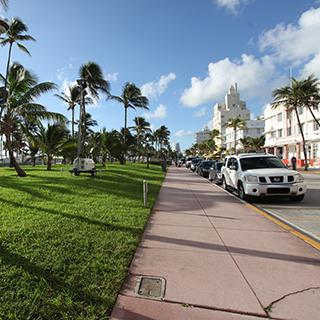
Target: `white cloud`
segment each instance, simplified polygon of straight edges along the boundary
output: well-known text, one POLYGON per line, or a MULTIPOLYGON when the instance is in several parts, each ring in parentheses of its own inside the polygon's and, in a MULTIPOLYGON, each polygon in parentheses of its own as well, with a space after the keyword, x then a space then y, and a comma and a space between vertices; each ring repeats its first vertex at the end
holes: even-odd
POLYGON ((206 107, 202 107, 200 110, 193 112, 193 116, 199 118, 205 116, 207 113, 207 109, 206 107))
POLYGON ((144 113, 143 117, 144 116, 147 120, 155 119, 159 120, 160 119, 165 119, 167 116, 167 107, 165 105, 161 104, 152 112, 152 111, 144 113))
POLYGON ((239 0, 214 0, 214 1, 218 6, 226 9, 230 12, 234 14, 238 13, 237 12, 237 9, 240 4, 241 1, 239 0))
POLYGON ((279 61, 288 61, 296 63, 299 63, 307 59, 320 52, 320 41, 317 40, 320 38, 320 8, 311 8, 303 13, 300 17, 297 25, 287 24, 289 25, 279 24, 276 27, 265 32, 259 37, 260 50, 264 51, 266 50, 270 50, 275 58, 279 61))
POLYGON ((318 54, 314 56, 314 58, 309 61, 310 62, 306 63, 301 71, 301 75, 304 79, 305 78, 312 74, 316 76, 318 78, 320 78, 320 51, 318 54))
POLYGON ((182 138, 180 137, 193 136, 194 134, 194 132, 193 131, 183 130, 177 130, 179 131, 175 132, 174 136, 177 137, 182 138))
POLYGON ((146 96, 151 99, 153 98, 157 98, 158 97, 166 91, 168 86, 170 82, 176 79, 176 77, 175 73, 171 72, 170 73, 166 75, 162 75, 158 81, 154 81, 146 83, 147 84, 142 85, 141 90, 142 94, 146 96))
POLYGON ((240 6, 240 5, 247 4, 247 3, 252 0, 214 0, 214 4, 215 2, 217 6, 225 9, 230 13, 234 15, 236 15, 240 6))
POLYGON ((195 77, 191 78, 191 86, 184 90, 180 99, 183 104, 189 107, 193 107, 222 98, 232 84, 236 82, 240 85, 241 93, 245 94, 247 97, 266 97, 267 90, 274 84, 274 78, 275 66, 272 60, 269 56, 265 56, 259 59, 251 55, 242 54, 240 61, 232 61, 228 58, 219 61, 208 65, 208 74, 206 78, 202 79, 195 77))
POLYGON ((104 75, 105 79, 108 81, 112 82, 116 82, 118 79, 118 75, 120 75, 116 72, 112 73, 108 73, 104 75))

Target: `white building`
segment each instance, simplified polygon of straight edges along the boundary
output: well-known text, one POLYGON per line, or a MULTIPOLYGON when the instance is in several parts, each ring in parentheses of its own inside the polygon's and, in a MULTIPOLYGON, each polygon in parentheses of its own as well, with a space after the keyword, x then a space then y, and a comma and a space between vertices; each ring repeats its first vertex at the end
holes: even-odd
POLYGON ((181 148, 179 143, 175 143, 174 148, 173 147, 174 151, 176 151, 179 155, 181 152, 181 148))
POLYGON ((208 128, 206 127, 203 131, 195 132, 195 143, 198 144, 199 144, 209 139, 210 139, 210 132, 208 128))
MULTIPOLYGON (((254 138, 262 136, 264 133, 265 120, 246 120, 246 124, 245 128, 241 129, 238 129, 236 133, 236 143, 237 141, 236 148, 238 150, 244 147, 241 145, 240 139, 244 138, 245 137, 250 137, 254 138)), ((225 137, 225 146, 227 150, 229 150, 234 147, 234 137, 235 133, 233 128, 229 127, 226 128, 225 137)))
MULTIPOLYGON (((264 110, 265 124, 265 134, 266 140, 265 142, 266 152, 274 154, 282 158, 284 163, 290 163, 290 160, 294 155, 297 159, 297 166, 304 166, 304 157, 302 145, 302 140, 296 116, 294 113, 288 114, 285 108, 280 106, 274 109, 271 105, 267 105, 264 110)), ((306 142, 307 155, 311 166, 320 166, 320 132, 319 127, 313 118, 309 110, 305 107, 301 107, 298 111, 306 142)), ((313 110, 317 119, 320 119, 320 114, 319 110, 313 110)))
POLYGON ((246 102, 240 100, 240 96, 237 89, 237 83, 235 86, 231 86, 228 92, 225 96, 225 101, 221 103, 217 103, 214 107, 213 122, 213 128, 219 131, 222 137, 222 139, 217 140, 216 143, 222 145, 226 144, 224 138, 226 133, 226 129, 228 121, 232 118, 240 118, 246 120, 250 120, 250 110, 246 106, 246 102))

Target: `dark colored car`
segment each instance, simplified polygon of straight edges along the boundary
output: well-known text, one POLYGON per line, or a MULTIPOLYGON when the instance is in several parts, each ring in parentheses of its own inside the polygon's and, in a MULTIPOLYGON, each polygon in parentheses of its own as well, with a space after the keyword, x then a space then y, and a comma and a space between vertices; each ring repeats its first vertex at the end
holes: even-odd
POLYGON ((214 163, 214 161, 210 160, 205 160, 200 162, 197 168, 197 173, 201 176, 207 178, 209 177, 209 172, 210 168, 214 163))
POLYGON ((215 182, 217 184, 221 184, 222 182, 222 178, 221 169, 223 165, 223 162, 217 161, 211 167, 209 173, 209 180, 215 182))
POLYGON ((191 171, 195 171, 198 163, 203 160, 199 158, 195 158, 197 159, 193 159, 191 162, 191 163, 190 167, 191 171))

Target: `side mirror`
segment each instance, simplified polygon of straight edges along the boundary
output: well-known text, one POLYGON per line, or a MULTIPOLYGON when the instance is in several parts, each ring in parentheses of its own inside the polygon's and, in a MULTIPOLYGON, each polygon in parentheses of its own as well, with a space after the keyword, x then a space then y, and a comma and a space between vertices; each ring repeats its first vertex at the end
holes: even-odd
POLYGON ((237 171, 238 169, 236 165, 231 165, 230 168, 230 170, 237 171))

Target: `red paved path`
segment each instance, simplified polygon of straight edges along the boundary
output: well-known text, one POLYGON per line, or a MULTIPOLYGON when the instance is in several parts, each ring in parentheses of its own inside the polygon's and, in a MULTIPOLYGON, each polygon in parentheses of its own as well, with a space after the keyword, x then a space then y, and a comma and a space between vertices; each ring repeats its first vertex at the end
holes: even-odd
POLYGON ((267 318, 315 320, 320 318, 320 252, 257 213, 247 208, 244 204, 217 187, 183 168, 171 168, 162 187, 155 210, 150 219, 131 266, 128 280, 118 297, 111 319, 116 320, 194 320, 234 320, 267 318), (138 275, 160 276, 166 279, 165 299, 158 301, 138 297, 133 293, 138 275))

